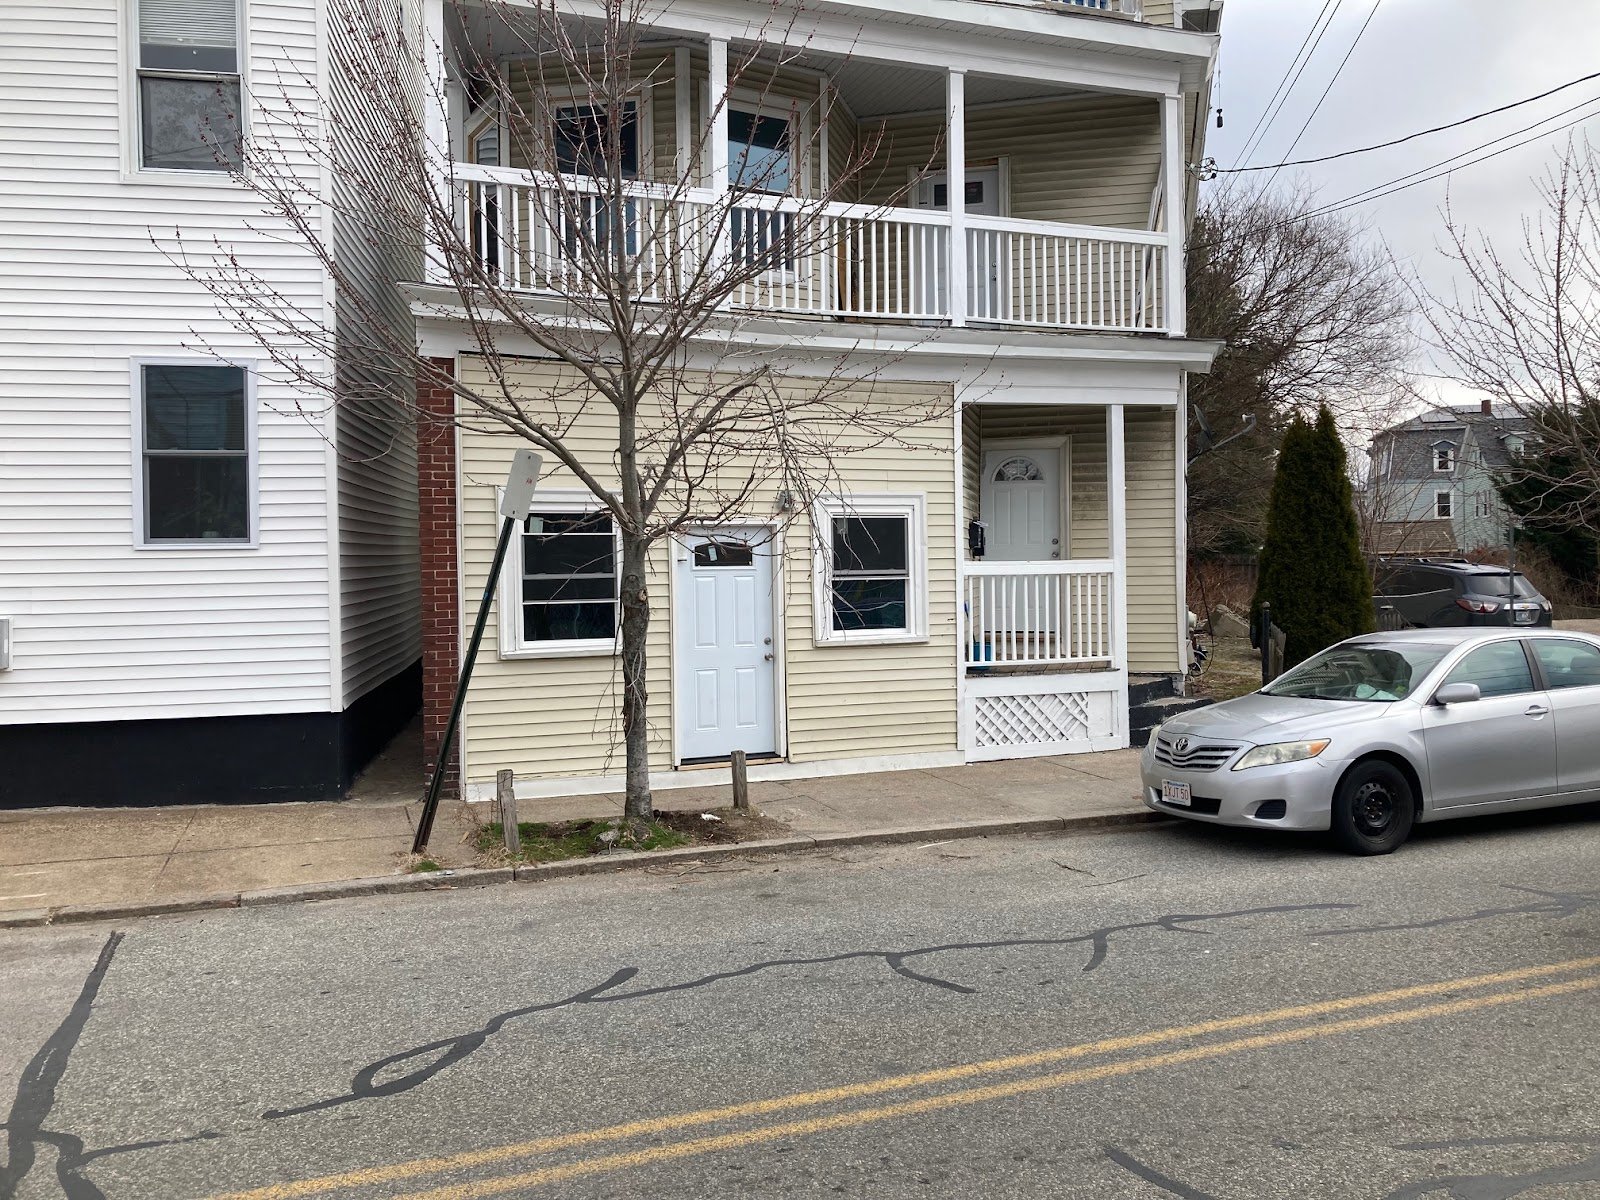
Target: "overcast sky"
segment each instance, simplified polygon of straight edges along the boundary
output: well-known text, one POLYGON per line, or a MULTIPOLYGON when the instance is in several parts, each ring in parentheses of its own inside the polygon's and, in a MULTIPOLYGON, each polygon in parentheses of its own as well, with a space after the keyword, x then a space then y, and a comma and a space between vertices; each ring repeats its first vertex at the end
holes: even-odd
MULTIPOLYGON (((1307 158, 1387 140, 1517 100, 1600 69, 1600 0, 1378 0, 1376 13, 1291 157, 1307 158)), ((1447 285, 1451 273, 1435 247, 1441 236, 1440 208, 1448 197, 1457 218, 1507 242, 1520 236, 1520 219, 1538 208, 1536 181, 1568 134, 1562 131, 1441 179, 1353 208, 1398 255, 1413 262, 1431 286, 1447 285)), ((1224 110, 1224 128, 1209 131, 1208 152, 1221 167, 1233 166, 1289 63, 1320 12, 1324 0, 1225 0, 1219 83, 1213 102, 1224 110)), ((1580 103, 1584 106, 1540 129, 1584 118, 1572 131, 1600 144, 1600 78, 1511 111, 1393 148, 1298 170, 1328 203, 1452 156, 1580 103)), ((1337 14, 1280 114, 1245 163, 1280 162, 1373 8, 1373 0, 1331 0, 1337 14)))

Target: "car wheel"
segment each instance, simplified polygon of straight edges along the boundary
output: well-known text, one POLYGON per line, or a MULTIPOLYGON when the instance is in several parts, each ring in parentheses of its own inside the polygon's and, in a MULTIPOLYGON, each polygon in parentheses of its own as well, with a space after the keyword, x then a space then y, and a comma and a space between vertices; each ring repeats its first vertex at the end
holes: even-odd
POLYGON ((1412 787, 1403 772, 1386 761, 1374 760, 1359 764, 1350 770, 1341 781, 1333 801, 1331 828, 1335 841, 1347 852, 1360 855, 1390 854, 1408 838, 1415 820, 1416 800, 1412 787))

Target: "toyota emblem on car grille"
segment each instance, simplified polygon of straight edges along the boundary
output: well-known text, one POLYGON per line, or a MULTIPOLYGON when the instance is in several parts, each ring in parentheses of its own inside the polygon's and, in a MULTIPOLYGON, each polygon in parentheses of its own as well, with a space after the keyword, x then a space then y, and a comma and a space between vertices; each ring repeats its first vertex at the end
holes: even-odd
POLYGON ((1190 745, 1190 739, 1186 736, 1177 739, 1174 745, 1175 752, 1179 754, 1186 754, 1190 745))

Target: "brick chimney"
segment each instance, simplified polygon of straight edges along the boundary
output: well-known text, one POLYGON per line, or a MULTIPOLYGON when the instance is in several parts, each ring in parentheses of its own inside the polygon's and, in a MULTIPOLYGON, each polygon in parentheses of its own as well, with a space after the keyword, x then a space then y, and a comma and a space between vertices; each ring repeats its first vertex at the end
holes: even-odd
POLYGON ((1492 415, 1492 399, 1484 398, 1480 404, 1480 410, 1483 415, 1487 416, 1492 415))

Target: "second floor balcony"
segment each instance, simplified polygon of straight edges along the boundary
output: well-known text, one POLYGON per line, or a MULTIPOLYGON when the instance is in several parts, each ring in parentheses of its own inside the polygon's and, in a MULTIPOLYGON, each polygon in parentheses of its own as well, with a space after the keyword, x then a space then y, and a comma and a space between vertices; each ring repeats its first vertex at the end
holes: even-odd
MULTIPOLYGON (((706 20, 699 29, 678 28, 671 8, 623 43, 582 16, 499 4, 443 30, 449 91, 449 174, 459 224, 478 262, 502 285, 531 296, 567 297, 584 290, 597 267, 626 269, 630 293, 641 302, 673 303, 707 262, 733 263, 742 277, 723 302, 733 311, 810 319, 1182 336, 1182 246, 1187 178, 1184 86, 1210 60, 1207 36, 1153 29, 1076 4, 1038 17, 1065 39, 1044 64, 999 45, 942 64, 918 62, 918 35, 895 24, 836 48, 826 29, 767 28, 741 37, 706 20), (891 61, 898 38, 906 57, 891 61)), ((978 0, 954 0, 952 13, 989 9, 978 0)))

